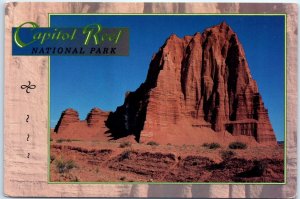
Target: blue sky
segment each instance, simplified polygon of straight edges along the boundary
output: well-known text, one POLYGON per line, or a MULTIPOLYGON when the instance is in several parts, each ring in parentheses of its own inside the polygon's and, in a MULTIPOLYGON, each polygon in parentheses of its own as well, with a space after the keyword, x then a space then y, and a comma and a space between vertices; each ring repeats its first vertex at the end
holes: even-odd
POLYGON ((269 111, 269 116, 278 140, 284 140, 284 16, 105 16, 101 15, 91 16, 80 16, 51 16, 51 27, 82 27, 94 23, 99 23, 105 27, 128 27, 130 31, 130 51, 129 56, 113 56, 109 57, 95 56, 91 57, 87 56, 51 56, 51 78, 50 82, 51 86, 50 106, 51 120, 51 127, 54 127, 60 116, 61 112, 67 108, 71 107, 78 111, 81 119, 84 119, 91 108, 98 107, 104 110, 109 110, 114 111, 116 107, 123 104, 126 91, 134 91, 145 80, 149 65, 153 54, 157 52, 160 47, 170 35, 174 33, 180 37, 187 35, 192 35, 198 32, 202 32, 207 28, 225 21, 237 33, 238 37, 244 48, 252 76, 257 81, 258 87, 266 107, 269 111))

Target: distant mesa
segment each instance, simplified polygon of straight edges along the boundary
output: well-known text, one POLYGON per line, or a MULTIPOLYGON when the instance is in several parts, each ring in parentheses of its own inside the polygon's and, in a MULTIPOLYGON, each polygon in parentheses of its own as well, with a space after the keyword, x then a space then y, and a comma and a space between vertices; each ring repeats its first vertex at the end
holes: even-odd
POLYGON ((105 112, 98 108, 93 108, 88 114, 85 120, 80 120, 78 112, 76 110, 69 108, 62 112, 60 119, 55 127, 54 131, 57 134, 52 136, 56 137, 70 139, 83 140, 96 139, 107 140, 110 138, 103 133, 109 130, 106 126, 105 123, 110 112, 105 112))
POLYGON ((79 116, 78 112, 73 109, 69 108, 70 109, 67 109, 62 113, 60 118, 55 128, 54 132, 62 131, 70 125, 68 124, 72 124, 80 122, 79 116))
MULTIPOLYGON (((182 39, 173 34, 168 38, 164 44, 154 56, 150 64, 145 82, 135 91, 127 93, 124 103, 113 112, 104 112, 97 108, 92 109, 85 121, 87 127, 100 128, 107 128, 113 137, 124 137, 133 134, 138 142, 156 141, 162 143, 180 143, 203 142, 203 140, 225 139, 243 139, 266 144, 276 144, 276 138, 268 115, 268 111, 265 107, 257 86, 256 81, 252 78, 243 48, 237 36, 226 23, 222 23, 207 29, 202 33, 197 33, 192 36, 186 36, 182 39)), ((72 109, 68 109, 63 112, 59 121, 55 128, 55 132, 59 133, 74 123, 80 123, 77 112, 72 109)))
POLYGON ((102 126, 102 128, 105 128, 105 122, 107 118, 109 113, 101 110, 102 109, 97 108, 93 108, 89 113, 87 116, 86 121, 87 121, 87 125, 91 127, 98 126, 102 126))

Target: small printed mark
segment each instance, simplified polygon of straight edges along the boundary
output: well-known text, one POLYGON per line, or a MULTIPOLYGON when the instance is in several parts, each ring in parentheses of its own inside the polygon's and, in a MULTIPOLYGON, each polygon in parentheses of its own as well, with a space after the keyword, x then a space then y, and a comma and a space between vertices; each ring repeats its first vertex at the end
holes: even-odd
POLYGON ((30 90, 28 89, 35 89, 36 87, 36 85, 31 85, 31 81, 28 81, 28 85, 21 85, 21 89, 26 89, 26 93, 30 93, 30 90))

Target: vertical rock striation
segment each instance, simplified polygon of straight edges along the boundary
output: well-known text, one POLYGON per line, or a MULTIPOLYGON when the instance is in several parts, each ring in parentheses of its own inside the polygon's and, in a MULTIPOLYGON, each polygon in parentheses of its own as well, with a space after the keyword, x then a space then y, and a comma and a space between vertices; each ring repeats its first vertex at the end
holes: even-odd
POLYGON ((80 121, 78 112, 76 110, 69 108, 62 112, 61 116, 58 122, 55 127, 54 132, 58 132, 62 131, 67 128, 70 124, 79 123, 80 121))
POLYGON ((86 118, 87 125, 90 127, 103 127, 104 129, 105 125, 105 120, 106 120, 108 116, 108 112, 102 111, 101 109, 97 108, 93 108, 88 114, 86 118))
POLYGON ((123 136, 133 133, 138 141, 154 140, 157 134, 165 134, 172 130, 167 128, 171 125, 199 127, 200 132, 202 127, 211 128, 218 133, 226 130, 234 135, 252 136, 260 143, 276 144, 276 138, 269 119, 267 110, 264 105, 256 83, 252 78, 243 48, 236 34, 226 23, 222 23, 207 29, 202 33, 197 33, 192 36, 186 36, 182 39, 172 34, 154 56, 150 64, 146 80, 136 91, 128 93, 122 106, 118 107, 115 112, 110 113, 106 125, 112 131, 123 136))
POLYGON ((101 140, 103 141, 111 139, 108 135, 105 134, 108 130, 105 123, 110 112, 105 112, 98 108, 93 108, 87 115, 85 120, 80 120, 79 116, 77 111, 69 108, 63 111, 57 124, 54 130, 55 134, 50 135, 54 139, 60 139, 81 140, 79 141, 86 140, 101 140))

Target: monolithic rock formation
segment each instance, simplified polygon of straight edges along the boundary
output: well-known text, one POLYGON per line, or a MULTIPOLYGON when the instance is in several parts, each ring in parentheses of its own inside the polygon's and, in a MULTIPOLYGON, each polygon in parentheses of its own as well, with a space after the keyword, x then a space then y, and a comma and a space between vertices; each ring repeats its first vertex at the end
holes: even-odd
POLYGON ((106 121, 108 116, 108 112, 102 111, 101 109, 97 108, 93 108, 89 113, 87 116, 86 120, 88 125, 88 126, 92 127, 97 126, 102 126, 100 127, 105 128, 105 121, 106 121))
POLYGON ((62 113, 60 118, 54 130, 56 132, 62 131, 68 127, 70 123, 71 124, 72 124, 80 122, 79 116, 77 111, 74 111, 76 110, 69 108, 71 109, 67 109, 62 113))
POLYGON ((225 22, 207 29, 202 33, 197 33, 193 36, 186 36, 182 39, 172 34, 154 56, 150 64, 146 80, 136 91, 127 93, 124 104, 111 113, 105 112, 97 108, 92 109, 84 121, 80 121, 78 114, 74 109, 68 109, 63 112, 59 121, 54 130, 64 137, 77 138, 85 138, 98 136, 107 139, 106 131, 114 138, 119 138, 134 135, 138 142, 155 141, 162 143, 174 143, 179 144, 188 143, 192 144, 207 141, 229 142, 232 136, 239 140, 245 141, 245 136, 260 143, 276 144, 276 138, 269 119, 267 110, 264 105, 256 83, 252 78, 242 46, 233 30, 225 22))
POLYGON ((80 121, 78 112, 74 110, 69 108, 62 113, 60 118, 54 130, 57 133, 52 136, 56 137, 69 139, 82 140, 94 138, 99 138, 102 140, 110 139, 104 135, 104 132, 108 131, 107 127, 105 126, 105 122, 110 112, 103 111, 98 108, 93 108, 88 114, 85 120, 80 121))
POLYGON ((264 105, 256 83, 251 75, 243 48, 236 34, 224 21, 220 24, 207 29, 202 33, 197 33, 192 36, 186 36, 182 39, 174 35, 170 36, 152 59, 145 82, 135 91, 128 94, 123 105, 117 108, 115 112, 111 112, 105 124, 113 133, 124 136, 131 134, 135 135, 137 141, 162 140, 168 137, 174 131, 178 134, 186 134, 191 128, 194 133, 198 133, 201 140, 201 132, 211 128, 216 134, 227 131, 235 136, 243 135, 255 138, 257 142, 275 144, 276 138, 269 119, 267 110, 264 105))

